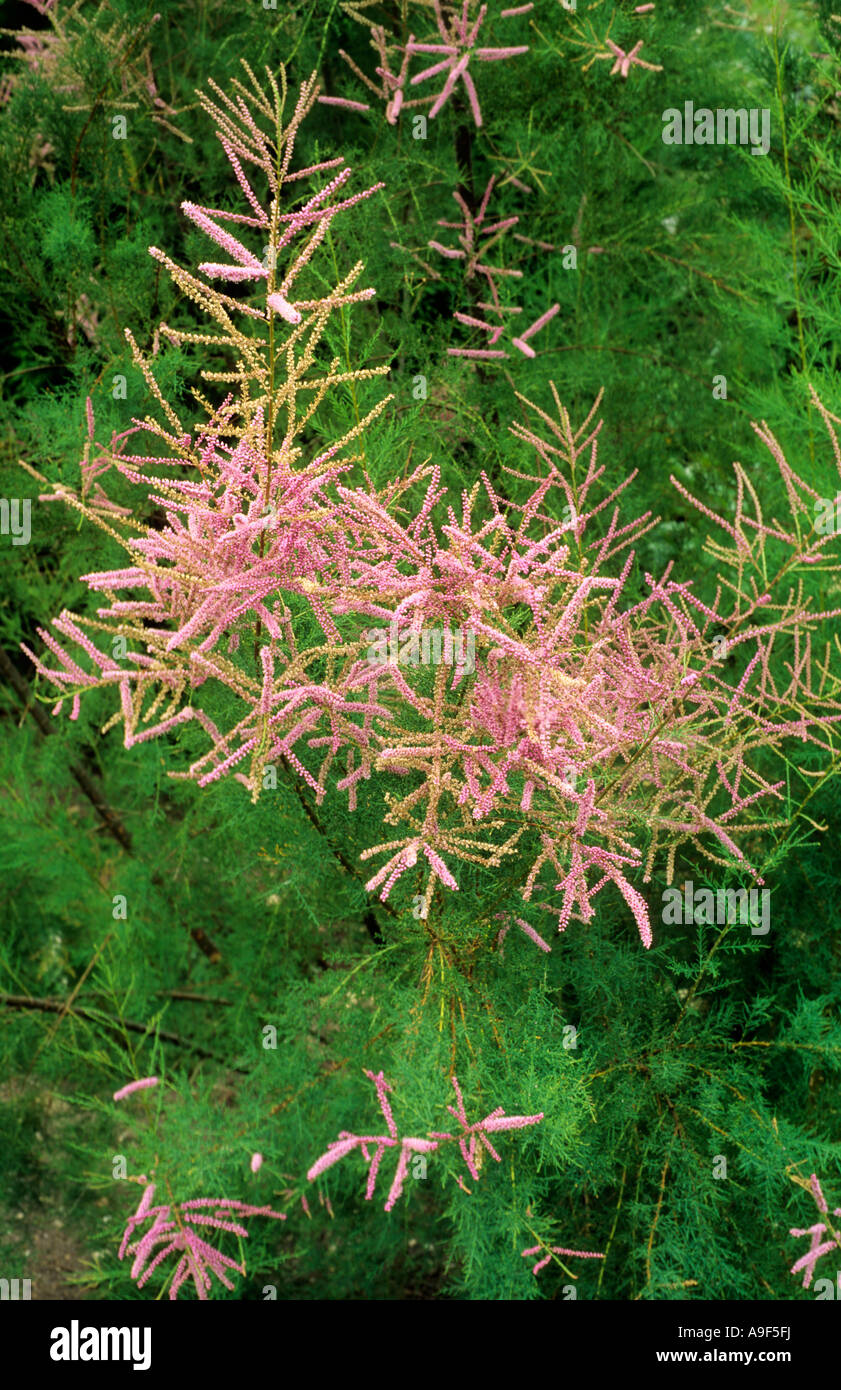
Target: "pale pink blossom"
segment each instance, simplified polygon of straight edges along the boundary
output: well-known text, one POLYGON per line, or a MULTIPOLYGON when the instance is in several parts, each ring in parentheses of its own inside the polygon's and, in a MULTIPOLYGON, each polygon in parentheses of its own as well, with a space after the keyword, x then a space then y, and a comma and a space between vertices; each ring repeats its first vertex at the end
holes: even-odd
MULTIPOLYGON (((834 540, 803 524, 815 490, 793 471, 766 423, 755 428, 778 473, 791 519, 764 520, 748 471, 736 464, 734 507, 722 517, 674 478, 679 494, 715 529, 714 552, 726 572, 713 598, 695 596, 702 580, 636 572, 635 549, 657 519, 627 511, 623 494, 633 478, 611 480, 600 456, 599 398, 580 425, 573 423, 554 386, 543 404, 521 396, 512 426, 520 462, 501 465, 517 486, 511 495, 482 472, 469 492, 448 495, 432 459, 375 485, 354 449, 386 404, 378 402, 342 436, 316 443, 308 402, 387 370, 310 360, 304 343, 374 291, 355 287, 361 265, 327 282, 318 298, 298 280, 334 221, 374 190, 349 194, 347 165, 331 158, 303 171, 292 166, 293 136, 318 95, 315 80, 305 83, 275 157, 251 110, 206 100, 247 209, 234 212, 188 204, 188 216, 229 257, 194 276, 154 250, 178 284, 213 312, 213 343, 228 343, 231 363, 249 357, 253 380, 222 372, 227 394, 189 427, 161 392, 148 361, 129 340, 165 423, 148 416, 105 449, 87 434, 81 495, 63 483, 44 493, 104 527, 126 552, 118 567, 81 576, 98 603, 89 617, 60 612, 33 660, 58 714, 66 699, 72 719, 91 689, 113 690, 115 708, 104 730, 120 724, 125 747, 190 728, 202 742, 173 773, 205 787, 232 776, 258 800, 270 769, 296 779, 316 804, 347 792, 351 813, 363 788, 370 808, 380 804, 384 828, 360 850, 369 892, 422 896, 424 920, 436 891, 458 891, 460 863, 511 874, 529 844, 519 875, 520 896, 554 919, 559 932, 593 920, 600 893, 624 904, 645 948, 654 940, 644 884, 691 845, 757 881, 760 872, 748 859, 771 811, 784 803, 783 778, 759 775, 754 762, 780 754, 791 738, 809 742, 831 763, 841 706, 830 683, 816 679, 812 639, 840 610, 817 611, 798 588, 801 567, 832 561, 834 540), (131 514, 109 513, 91 487, 106 470, 138 491, 131 514), (270 338, 280 349, 279 412, 264 397, 270 338), (305 175, 319 185, 291 212, 280 192, 305 175), (742 664, 728 671, 713 639, 724 628, 742 664), (225 274, 255 293, 234 299, 212 287, 225 274), (453 632, 470 635, 471 659, 455 658, 453 632), (300 322, 274 314, 266 299, 276 294, 300 322), (128 453, 141 431, 155 436, 155 448, 128 453), (765 566, 764 546, 772 541, 784 560, 765 566), (226 702, 207 703, 204 686, 226 692, 226 702), (128 642, 126 656, 114 657, 116 635, 128 642)), ((452 350, 467 358, 505 357, 499 323, 518 322, 523 306, 503 305, 494 287, 514 270, 484 259, 489 245, 514 227, 513 219, 489 214, 492 179, 475 213, 461 197, 451 260, 486 276, 490 295, 459 316, 496 345, 452 350)), ((521 352, 558 313, 554 304, 517 335, 521 352)), ((837 467, 841 472, 835 421, 813 392, 837 467)), ((162 327, 176 344, 196 336, 162 327)))

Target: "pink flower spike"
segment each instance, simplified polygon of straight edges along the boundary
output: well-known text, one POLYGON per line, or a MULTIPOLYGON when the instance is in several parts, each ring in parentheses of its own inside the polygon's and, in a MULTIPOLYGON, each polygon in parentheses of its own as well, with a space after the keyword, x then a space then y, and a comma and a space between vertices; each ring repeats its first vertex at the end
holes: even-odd
POLYGON ((478 360, 498 359, 503 358, 507 359, 509 354, 502 350, 476 349, 461 349, 447 348, 448 355, 458 356, 478 360))
POLYGON ((477 57, 485 61, 493 61, 521 55, 529 51, 528 45, 497 49, 477 49, 476 52, 477 57))
MULTIPOLYGON (((806 1228, 792 1228, 788 1234, 797 1237, 810 1236, 810 1249, 791 1266, 791 1274, 803 1272, 802 1287, 809 1288, 813 1279, 817 1262, 825 1255, 841 1250, 841 1234, 826 1222, 821 1221, 806 1228), (821 1239, 829 1235, 830 1239, 821 1239)), ((809 1188, 820 1213, 828 1213, 828 1205, 817 1176, 814 1172, 809 1179, 809 1188)), ((834 1215, 841 1215, 841 1209, 835 1209, 834 1215)))
MULTIPOLYGON (((552 1254, 581 1258, 605 1258, 605 1254, 601 1252, 595 1252, 576 1250, 552 1246, 544 1257, 535 1264, 532 1271, 535 1276, 550 1262, 552 1254)), ((521 1252, 522 1258, 528 1258, 539 1252, 543 1247, 537 1245, 526 1249, 521 1252)))
POLYGON ((515 918, 516 922, 530 939, 542 950, 547 953, 550 953, 552 948, 546 942, 527 922, 519 918, 515 918))
POLYGON ((536 355, 527 340, 543 328, 560 310, 560 305, 556 304, 546 311, 527 329, 518 336, 512 339, 512 343, 525 355, 532 358, 536 355))
POLYGON ((252 1155, 250 1163, 250 1168, 253 1173, 257 1173, 263 1164, 263 1155, 258 1152, 252 1155))
POLYGON ((370 104, 354 100, 336 97, 321 96, 317 99, 319 104, 339 107, 350 110, 363 112, 371 109, 370 104))
POLYGON ((122 1100, 137 1091, 149 1088, 158 1085, 158 1077, 153 1076, 131 1082, 113 1094, 113 1100, 118 1101, 122 1100))
POLYGON ((374 1082, 377 1092, 378 1100, 391 1138, 397 1138, 397 1129, 389 1102, 386 1093, 393 1089, 386 1081, 382 1071, 376 1074, 366 1070, 365 1074, 374 1082))
POLYGON ((434 240, 430 240, 427 245, 446 257, 453 259, 459 259, 464 258, 466 252, 453 248, 449 248, 434 240))
POLYGON ((569 1249, 561 1247, 552 1247, 555 1252, 567 1256, 582 1258, 605 1258, 605 1252, 594 1252, 569 1249))
POLYGON ((560 312, 560 304, 556 303, 551 308, 546 311, 527 329, 520 336, 522 340, 527 340, 540 330, 560 312))
POLYGON ((307 1172, 308 1181, 313 1181, 324 1171, 347 1154, 361 1142, 358 1136, 351 1136, 348 1138, 337 1141, 331 1144, 326 1153, 321 1156, 311 1167, 307 1172))
POLYGON ((492 1132, 523 1128, 540 1122, 544 1117, 544 1112, 529 1116, 490 1116, 480 1123, 482 1129, 492 1132))
POLYGON ((396 1173, 384 1207, 384 1211, 390 1211, 402 1194, 411 1154, 413 1152, 423 1153, 435 1150, 439 1146, 434 1141, 415 1138, 403 1139, 396 1173))
POLYGON ((423 845, 423 851, 434 872, 444 885, 457 892, 458 884, 441 858, 428 846, 423 845))
POLYGON ((279 314, 284 319, 291 324, 295 325, 301 322, 302 316, 280 293, 273 293, 267 297, 267 304, 268 308, 279 314))
POLYGON ((817 1205, 821 1212, 826 1213, 828 1209, 827 1203, 822 1191, 820 1183, 815 1173, 810 1176, 810 1186, 817 1205))

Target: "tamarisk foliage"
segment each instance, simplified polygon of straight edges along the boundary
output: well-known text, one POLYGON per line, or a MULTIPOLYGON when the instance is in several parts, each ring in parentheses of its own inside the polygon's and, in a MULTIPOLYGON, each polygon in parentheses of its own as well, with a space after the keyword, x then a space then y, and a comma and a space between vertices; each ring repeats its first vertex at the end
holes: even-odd
POLYGON ((203 7, 200 27, 168 0, 149 25, 118 0, 86 17, 57 0, 32 15, 44 32, 2 91, 0 161, 14 197, 3 214, 16 366, 2 381, 7 475, 33 492, 33 544, 9 549, 4 772, 9 791, 9 923, 0 952, 0 1010, 12 1125, 0 1159, 9 1201, 60 1210, 44 1155, 70 1130, 64 1174, 89 1230, 80 1281, 111 1296, 354 1298, 798 1298, 823 1296, 837 1239, 827 1202, 838 1166, 838 580, 834 495, 839 489, 834 83, 818 47, 838 49, 830 12, 768 34, 750 4, 738 26, 712 8, 619 5, 486 7, 476 0, 316 0, 304 10, 203 7), (749 101, 772 112, 770 152, 664 145, 660 113, 692 96, 723 107, 749 101), (762 892, 763 933, 744 915, 663 912, 695 887, 716 902, 762 892), (814 1227, 787 1177, 813 1173, 814 1227))

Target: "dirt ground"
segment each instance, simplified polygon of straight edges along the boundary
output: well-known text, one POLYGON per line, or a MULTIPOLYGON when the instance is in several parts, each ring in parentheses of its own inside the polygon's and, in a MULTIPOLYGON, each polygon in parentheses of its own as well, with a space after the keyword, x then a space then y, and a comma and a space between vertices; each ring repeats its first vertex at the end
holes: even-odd
POLYGON ((33 1300, 79 1301, 89 1296, 85 1289, 67 1282, 72 1276, 78 1277, 84 1252, 74 1239, 63 1218, 44 1211, 37 1207, 17 1209, 11 1213, 11 1225, 7 1232, 8 1244, 14 1251, 19 1251, 18 1267, 9 1276, 31 1279, 31 1296, 33 1300))

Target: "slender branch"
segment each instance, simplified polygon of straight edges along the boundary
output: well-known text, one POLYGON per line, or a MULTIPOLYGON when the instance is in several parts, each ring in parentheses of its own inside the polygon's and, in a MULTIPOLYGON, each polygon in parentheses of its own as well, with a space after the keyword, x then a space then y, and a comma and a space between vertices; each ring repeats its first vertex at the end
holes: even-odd
MULTIPOLYGON (((119 1018, 96 1009, 74 1007, 72 1011, 75 1016, 99 1023, 105 1021, 116 1030, 124 1029, 147 1036, 153 1033, 162 1040, 184 1047, 202 1057, 219 1061, 232 1070, 245 1072, 245 1069, 233 1066, 227 1059, 170 1031, 156 1030, 149 1024, 119 1018)), ((72 1000, 37 997, 0 993, 0 1006, 15 1008, 65 1015, 72 1000)))

